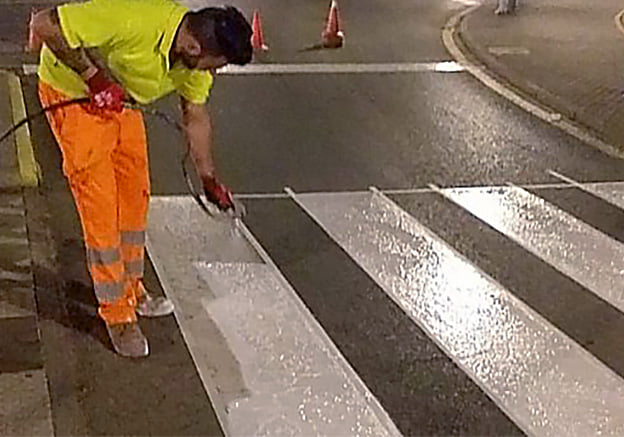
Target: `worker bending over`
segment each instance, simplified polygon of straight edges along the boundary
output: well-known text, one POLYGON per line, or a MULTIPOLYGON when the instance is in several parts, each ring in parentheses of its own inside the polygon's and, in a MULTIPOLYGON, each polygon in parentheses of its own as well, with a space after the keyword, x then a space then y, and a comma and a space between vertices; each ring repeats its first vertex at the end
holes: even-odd
POLYGON ((215 70, 229 63, 244 65, 252 60, 251 27, 240 11, 233 7, 209 8, 192 11, 170 0, 92 0, 84 3, 70 3, 36 13, 31 23, 31 32, 43 42, 38 72, 40 101, 44 107, 80 97, 89 97, 89 103, 70 105, 48 112, 48 121, 62 152, 64 173, 68 180, 81 221, 87 253, 87 261, 99 305, 98 312, 105 323, 115 351, 124 356, 137 357, 149 355, 148 343, 137 323, 137 315, 156 316, 170 314, 174 307, 167 299, 150 297, 143 285, 145 230, 150 191, 146 134, 141 110, 124 107, 124 101, 146 104, 175 91, 181 98, 182 118, 187 141, 208 200, 223 210, 233 207, 231 193, 216 177, 213 153, 211 118, 205 104, 212 86, 215 70))

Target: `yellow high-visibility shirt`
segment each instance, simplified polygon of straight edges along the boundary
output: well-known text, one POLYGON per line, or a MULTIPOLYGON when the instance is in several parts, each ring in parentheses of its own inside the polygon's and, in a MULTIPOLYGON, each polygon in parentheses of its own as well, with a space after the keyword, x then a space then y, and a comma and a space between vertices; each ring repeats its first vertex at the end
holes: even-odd
MULTIPOLYGON (((175 90, 184 98, 193 103, 202 104, 207 100, 213 83, 211 72, 187 68, 181 63, 170 66, 169 55, 178 27, 188 9, 170 0, 92 0, 82 3, 71 3, 57 7, 61 29, 70 47, 96 48, 115 78, 138 103, 149 103, 175 90)), ((59 61, 49 48, 44 46, 41 52, 38 73, 39 79, 72 98, 87 96, 87 87, 80 75, 59 61)))

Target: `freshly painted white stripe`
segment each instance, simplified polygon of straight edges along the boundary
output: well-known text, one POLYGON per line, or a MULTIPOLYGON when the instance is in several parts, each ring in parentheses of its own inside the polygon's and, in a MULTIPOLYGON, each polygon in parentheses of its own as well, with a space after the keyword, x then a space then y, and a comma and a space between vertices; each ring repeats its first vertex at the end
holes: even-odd
MULTIPOLYGON (((250 199, 250 200, 257 199, 264 200, 289 198, 291 196, 286 192, 278 192, 276 193, 243 193, 235 194, 234 197, 241 200, 250 199)), ((419 194, 435 192, 439 190, 429 187, 401 188, 391 188, 379 190, 386 194, 419 194)), ((543 183, 527 184, 517 185, 523 188, 530 189, 564 188, 569 187, 569 183, 561 182, 563 183, 543 183)), ((334 191, 313 191, 307 192, 313 194, 322 194, 326 195, 350 193, 356 194, 369 192, 369 190, 360 190, 334 191)), ((485 188, 494 188, 502 185, 496 185, 494 186, 481 186, 485 188)), ((596 184, 587 184, 591 186, 596 184)), ((604 182, 598 184, 605 184, 604 182)))
POLYGON ((534 311, 481 271, 430 231, 379 193, 333 196, 293 193, 294 199, 465 372, 528 434, 549 436, 574 435, 624 435, 624 380, 534 311))
MULTIPOLYGON (((353 63, 331 64, 310 63, 298 64, 250 64, 243 66, 229 65, 216 71, 220 75, 274 75, 297 74, 364 74, 387 73, 412 73, 427 72, 452 73, 464 71, 464 67, 455 61, 439 61, 437 62, 403 63, 353 63)), ((31 75, 37 72, 38 64, 23 64, 22 69, 25 75, 31 75)))
POLYGON ((624 290, 622 286, 624 278, 624 245, 562 210, 540 198, 518 187, 502 187, 498 188, 477 188, 443 189, 440 193, 528 250, 624 313, 624 290))
MULTIPOLYGON (((428 186, 429 187, 406 189, 388 189, 378 190, 386 194, 419 194, 424 193, 437 192, 439 189, 428 186)), ((537 183, 533 184, 526 184, 518 185, 524 188, 531 189, 561 188, 565 188, 569 186, 569 184, 563 183, 537 183)), ((492 188, 496 188, 502 185, 495 185, 493 186, 481 186, 483 187, 492 188)), ((363 191, 353 191, 354 193, 363 191)), ((508 183, 504 186, 506 186, 510 183, 508 183)))
POLYGON ((228 350, 218 329, 209 318, 201 303, 201 298, 212 294, 198 277, 194 262, 215 262, 235 259, 241 262, 259 262, 258 257, 250 251, 249 245, 241 241, 228 223, 212 220, 187 196, 166 196, 153 196, 150 203, 146 245, 153 267, 166 295, 175 305, 174 315, 204 387, 212 404, 218 420, 225 435, 230 435, 228 422, 227 403, 245 394, 244 384, 237 373, 238 364, 234 358, 228 359, 228 350))
POLYGON ((386 432, 390 435, 400 435, 399 431, 379 402, 372 394, 356 372, 348 363, 317 321, 300 298, 287 281, 282 275, 278 268, 268 254, 245 225, 241 221, 241 230, 243 234, 266 264, 272 268, 277 278, 283 283, 284 287, 292 290, 292 301, 298 308, 304 322, 308 324, 315 333, 317 339, 321 341, 324 345, 335 357, 339 357, 339 359, 335 359, 335 363, 342 367, 342 371, 354 389, 364 396, 372 412, 381 423, 386 432))
POLYGON ((176 306, 175 314, 205 387, 209 393, 226 434, 233 435, 399 435, 398 431, 378 402, 358 377, 242 222, 232 228, 231 222, 211 219, 195 205, 191 197, 154 197, 151 204, 148 237, 148 251, 166 293, 176 306))
POLYGON ((488 52, 493 54, 497 56, 508 55, 529 55, 530 51, 526 47, 508 46, 495 46, 491 47, 488 47, 488 52))
POLYGON ((337 354, 318 334, 316 323, 301 314, 301 307, 293 301, 294 292, 269 265, 244 263, 199 263, 197 269, 217 298, 200 300, 209 315, 219 327, 235 356, 239 358, 240 367, 250 394, 229 404, 228 415, 231 434, 240 436, 285 434, 292 435, 350 435, 354 434, 370 436, 399 435, 379 419, 370 405, 376 403, 370 394, 362 393, 351 381, 349 375, 337 354))
MULTIPOLYGON (((235 194, 234 197, 241 200, 250 199, 281 199, 290 197, 290 195, 285 192, 281 192, 277 193, 245 193, 235 194)), ((419 194, 435 192, 439 191, 428 186, 427 187, 405 188, 392 188, 379 190, 386 194, 419 194)), ((561 188, 565 188, 570 185, 566 183, 537 183, 533 184, 522 184, 521 187, 529 189, 561 188)), ((324 195, 341 194, 350 193, 354 194, 361 193, 366 193, 370 190, 360 190, 334 191, 311 191, 305 193, 324 195)), ((495 186, 485 186, 483 187, 494 188, 502 185, 497 185, 495 186)), ((286 192, 290 187, 285 187, 286 192)))

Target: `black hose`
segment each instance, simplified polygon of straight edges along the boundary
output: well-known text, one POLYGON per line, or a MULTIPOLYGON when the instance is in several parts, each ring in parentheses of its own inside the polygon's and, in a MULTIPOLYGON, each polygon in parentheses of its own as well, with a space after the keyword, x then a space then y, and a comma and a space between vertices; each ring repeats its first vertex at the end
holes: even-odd
POLYGON ((36 118, 43 115, 48 112, 68 106, 76 104, 87 103, 91 99, 87 98, 78 98, 53 104, 31 115, 26 117, 15 124, 4 133, 0 138, 0 143, 1 143, 12 134, 16 132, 22 126, 36 118))
MULTIPOLYGON (((187 169, 187 165, 191 150, 190 143, 187 147, 186 151, 182 158, 181 163, 182 172, 190 194, 203 211, 212 216, 212 213, 194 187, 192 181, 189 171, 187 169)), ((143 110, 146 114, 154 116, 163 120, 167 123, 173 126, 182 133, 184 133, 184 126, 167 114, 156 109, 145 109, 143 110)))
MULTIPOLYGON (((0 144, 21 127, 32 120, 45 114, 50 111, 52 111, 75 104, 82 104, 90 102, 90 98, 86 97, 82 97, 53 104, 42 109, 37 112, 26 117, 15 124, 4 133, 0 138, 0 144)), ((181 161, 181 165, 186 184, 191 195, 202 210, 211 215, 212 214, 198 192, 194 189, 191 177, 186 167, 190 153, 190 145, 188 145, 185 153, 181 161)), ((125 107, 132 109, 140 109, 146 114, 154 116, 163 120, 167 123, 173 126, 183 134, 184 128, 181 124, 171 117, 163 112, 152 108, 150 109, 140 108, 136 105, 126 105, 125 107)))

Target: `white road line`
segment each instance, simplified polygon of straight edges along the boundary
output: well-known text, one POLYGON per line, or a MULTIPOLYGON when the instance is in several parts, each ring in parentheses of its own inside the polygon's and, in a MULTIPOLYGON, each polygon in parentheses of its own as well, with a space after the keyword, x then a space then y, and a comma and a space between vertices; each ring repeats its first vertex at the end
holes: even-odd
POLYGON ((526 47, 508 46, 493 46, 488 48, 488 52, 492 54, 497 56, 510 55, 529 55, 530 51, 526 47))
POLYGON ((480 3, 480 1, 478 0, 451 0, 457 3, 461 4, 465 6, 472 6, 480 3))
POLYGON ((624 380, 534 311, 481 271, 434 234, 380 193, 332 195, 292 194, 294 199, 379 285, 528 435, 624 435, 624 380))
POLYGON ((624 182, 611 182, 589 183, 581 183, 574 180, 551 169, 548 173, 566 182, 570 185, 589 193, 621 209, 624 209, 624 182))
MULTIPOLYGON (((400 63, 356 63, 328 64, 311 63, 295 64, 251 64, 244 66, 230 65, 216 71, 220 75, 279 75, 302 74, 366 74, 434 72, 439 73, 452 73, 465 71, 463 67, 455 61, 436 61, 432 62, 400 63)), ((35 74, 37 70, 37 64, 23 64, 22 69, 25 75, 35 74)))
POLYGON ((232 65, 219 70, 219 74, 232 75, 283 74, 359 74, 382 73, 404 73, 429 72, 450 73, 463 71, 464 69, 461 65, 453 61, 442 61, 438 62, 404 63, 355 63, 333 64, 254 64, 240 67, 232 65))
POLYGON ((150 217, 148 250, 167 295, 174 301, 178 322, 206 389, 214 403, 226 434, 239 436, 256 435, 399 435, 398 431, 381 406, 350 366, 246 227, 241 223, 233 230, 229 221, 212 220, 196 206, 190 197, 154 197, 150 206, 150 217))
POLYGON ((493 188, 441 189, 440 193, 514 241, 564 274, 568 276, 619 310, 624 312, 624 290, 622 286, 624 270, 624 245, 542 199, 518 187, 493 188))
POLYGON ((483 65, 478 65, 469 61, 455 42, 455 35, 464 17, 483 5, 478 4, 460 12, 450 18, 443 29, 442 38, 444 45, 453 58, 478 80, 491 89, 531 114, 557 127, 572 136, 598 149, 611 156, 623 158, 624 152, 618 148, 599 139, 586 129, 575 124, 570 120, 563 117, 560 113, 549 108, 545 108, 525 98, 492 76, 483 65))
POLYGON ((279 199, 288 198, 289 196, 285 193, 243 193, 239 194, 236 194, 233 196, 237 199, 245 200, 246 199, 279 199))
POLYGON ((548 173, 553 176, 565 182, 569 185, 582 190, 587 191, 586 187, 582 184, 574 180, 551 169, 552 170, 548 170, 548 173))
MULTIPOLYGON (((278 192, 274 193, 239 193, 234 195, 235 198, 242 200, 264 199, 268 200, 273 199, 282 199, 291 197, 286 192, 278 192)), ((424 193, 437 192, 437 189, 433 189, 430 186, 426 187, 404 188, 397 188, 379 189, 385 194, 398 195, 403 194, 407 195, 412 194, 420 194, 424 193)), ((571 184, 567 181, 559 183, 541 183, 513 185, 528 189, 569 188, 571 184)), ((310 191, 305 193, 326 195, 350 193, 356 194, 359 193, 366 193, 371 190, 366 189, 359 190, 331 191, 310 191)), ((613 184, 624 184, 624 182, 614 181, 616 182, 606 181, 604 182, 591 182, 580 184, 579 188, 587 190, 591 187, 604 185, 609 186, 613 184)), ((505 185, 467 186, 467 188, 474 188, 478 187, 489 188, 495 188, 510 185, 507 182, 505 185)), ((457 189, 462 187, 453 187, 457 189)), ((188 195, 179 195, 185 197, 188 195)), ((289 189, 287 186, 285 190, 289 189)))

